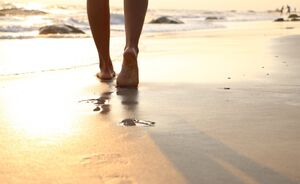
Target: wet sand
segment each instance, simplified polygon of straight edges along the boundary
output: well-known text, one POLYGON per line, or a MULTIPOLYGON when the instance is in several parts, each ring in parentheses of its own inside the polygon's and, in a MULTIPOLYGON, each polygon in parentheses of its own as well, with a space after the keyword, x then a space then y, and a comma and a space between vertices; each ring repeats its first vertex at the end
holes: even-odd
MULTIPOLYGON (((300 36, 291 36, 299 33, 300 23, 257 23, 241 24, 235 23, 229 29, 219 30, 149 35, 145 34, 141 43, 140 68, 140 86, 138 90, 115 89, 115 81, 108 83, 100 83, 95 76, 97 69, 97 64, 63 70, 29 73, 21 75, 8 75, 0 77, 0 112, 1 158, 0 177, 1 183, 194 183, 300 183, 300 150, 298 145, 300 141, 299 110, 300 105, 299 46, 300 36), (121 121, 128 118, 155 122, 154 126, 122 126, 121 121)), ((50 41, 35 39, 14 41, 6 50, 6 56, 2 59, 17 58, 9 55, 19 45, 30 45, 32 49, 40 47, 40 42, 45 43, 40 51, 46 53, 57 44, 63 47, 72 44, 72 49, 59 56, 62 61, 83 59, 97 61, 91 39, 80 39, 76 41, 65 39, 50 41), (73 46, 77 42, 80 47, 73 46)), ((53 59, 41 55, 32 57, 29 52, 22 60, 39 59, 53 59)), ((114 41, 114 47, 122 48, 121 38, 114 41)), ((114 63, 118 72, 121 64, 116 56, 114 63)), ((0 41, 0 48, 4 48, 4 43, 0 41)))

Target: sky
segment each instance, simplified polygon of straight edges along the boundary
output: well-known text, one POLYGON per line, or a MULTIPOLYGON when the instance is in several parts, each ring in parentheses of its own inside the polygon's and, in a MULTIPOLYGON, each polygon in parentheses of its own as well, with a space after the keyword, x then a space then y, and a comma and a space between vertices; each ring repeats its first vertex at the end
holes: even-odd
MULTIPOLYGON (((170 9, 176 8, 183 9, 181 8, 192 9, 198 9, 225 10, 230 10, 234 9, 239 10, 272 10, 280 7, 284 4, 289 4, 294 7, 298 7, 299 11, 300 9, 300 0, 290 0, 286 1, 278 0, 205 0, 177 0, 179 1, 173 0, 149 0, 150 6, 150 7, 154 7, 156 8, 160 7, 165 8, 172 8, 170 9)), ((118 0, 112 0, 112 2, 115 1, 120 1, 118 0)))
MULTIPOLYGON (((205 0, 207 1, 201 0, 149 0, 149 9, 157 9, 155 8, 163 9, 192 9, 215 10, 269 10, 273 10, 287 4, 291 5, 294 9, 295 6, 300 11, 300 0, 289 0, 285 1, 281 0, 205 0)), ((5 2, 29 2, 41 3, 45 2, 50 3, 48 2, 55 3, 77 3, 85 5, 86 1, 84 0, 5 0, 5 2)), ((123 3, 123 0, 110 0, 112 7, 122 7, 123 3)), ((0 2, 4 2, 3 0, 0 0, 0 2)))

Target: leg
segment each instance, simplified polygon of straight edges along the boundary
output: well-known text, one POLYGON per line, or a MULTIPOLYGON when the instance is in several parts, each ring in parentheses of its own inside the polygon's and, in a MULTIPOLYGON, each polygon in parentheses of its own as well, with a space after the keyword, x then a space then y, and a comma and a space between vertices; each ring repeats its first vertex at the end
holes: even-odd
POLYGON ((126 35, 126 43, 124 52, 123 57, 123 62, 122 69, 117 79, 117 87, 137 87, 139 82, 138 75, 138 71, 137 56, 139 51, 138 46, 139 41, 144 22, 148 4, 148 0, 124 0, 125 27, 126 35))
POLYGON ((112 79, 115 75, 110 57, 109 49, 110 31, 110 19, 109 0, 87 0, 87 9, 88 17, 93 37, 98 51, 99 59, 100 73, 97 74, 97 77, 101 79, 106 80, 112 79))

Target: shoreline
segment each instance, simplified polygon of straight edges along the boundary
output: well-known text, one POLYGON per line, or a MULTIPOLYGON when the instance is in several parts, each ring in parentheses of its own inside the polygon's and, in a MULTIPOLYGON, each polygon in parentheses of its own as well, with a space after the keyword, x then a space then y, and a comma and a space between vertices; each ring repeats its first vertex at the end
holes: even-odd
MULTIPOLYGON (((232 38, 237 39, 245 37, 255 37, 259 36, 261 41, 262 38, 267 41, 290 35, 297 35, 300 28, 300 23, 296 22, 280 22, 280 23, 264 21, 260 21, 256 22, 232 22, 229 28, 221 29, 197 30, 188 31, 153 33, 144 33, 142 36, 141 47, 145 47, 151 39, 167 39, 171 38, 175 39, 182 38, 194 38, 198 40, 201 38, 208 40, 210 38, 218 37, 219 38, 232 38), (285 29, 288 28, 292 27, 294 29, 285 29), (258 25, 259 29, 255 29, 258 25), (143 44, 144 41, 147 44, 143 44)), ((98 61, 95 58, 95 51, 92 38, 35 38, 31 39, 26 39, 0 40, 0 46, 4 51, 3 56, 11 54, 9 49, 7 54, 6 44, 9 44, 14 47, 19 47, 21 46, 16 46, 20 43, 24 45, 28 43, 33 49, 26 51, 36 56, 34 50, 38 50, 47 56, 47 50, 51 49, 48 43, 44 46, 47 48, 43 50, 38 46, 39 42, 45 41, 55 45, 55 42, 63 44, 68 47, 67 41, 73 42, 75 45, 68 49, 80 52, 78 47, 76 47, 76 43, 85 45, 85 47, 90 47, 87 54, 91 56, 89 60, 93 59, 93 62, 85 62, 75 61, 81 63, 77 66, 70 62, 70 64, 62 67, 56 66, 53 68, 44 68, 36 70, 32 70, 17 72, 1 73, 1 77, 13 76, 14 74, 18 75, 34 73, 33 74, 45 71, 52 71, 69 69, 81 67, 86 67, 89 65, 96 65, 98 61)), ((123 36, 119 35, 115 37, 112 37, 111 41, 112 49, 112 54, 114 62, 119 63, 122 59, 122 45, 120 45, 124 40, 123 36)), ((63 55, 70 55, 71 52, 62 53, 59 49, 54 49, 55 52, 59 52, 63 55)), ((13 61, 17 61, 17 58, 7 58, 13 61)), ((84 60, 84 54, 79 56, 84 60)), ((58 60, 57 58, 52 60, 58 60)))

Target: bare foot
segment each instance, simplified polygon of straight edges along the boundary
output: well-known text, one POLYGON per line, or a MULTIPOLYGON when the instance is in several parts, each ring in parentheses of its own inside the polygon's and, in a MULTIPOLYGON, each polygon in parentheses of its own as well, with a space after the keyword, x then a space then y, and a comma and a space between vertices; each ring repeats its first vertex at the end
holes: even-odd
POLYGON ((116 75, 114 71, 107 71, 103 72, 105 71, 100 71, 100 72, 96 74, 97 78, 99 78, 101 80, 112 80, 116 75))
POLYGON ((135 88, 138 86, 139 82, 138 70, 137 55, 137 51, 133 48, 129 48, 125 50, 123 56, 123 62, 121 71, 118 76, 117 79, 117 87, 118 87, 131 88, 129 87, 135 88))
POLYGON ((102 64, 102 62, 100 62, 100 72, 96 74, 97 78, 99 78, 101 80, 112 80, 116 75, 113 69, 113 66, 111 61, 106 65, 107 64, 102 64))

